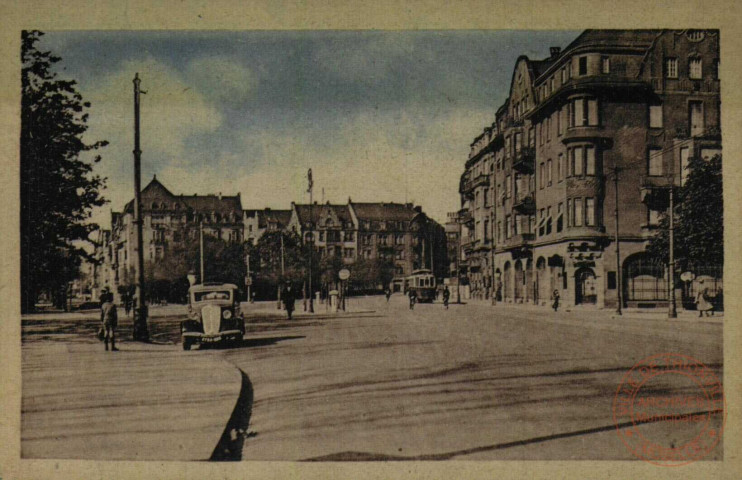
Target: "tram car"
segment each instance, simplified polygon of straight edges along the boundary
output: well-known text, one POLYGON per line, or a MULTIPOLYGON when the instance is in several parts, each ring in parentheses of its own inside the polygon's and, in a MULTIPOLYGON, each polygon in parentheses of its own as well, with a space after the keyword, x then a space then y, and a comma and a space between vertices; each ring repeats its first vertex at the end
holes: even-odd
POLYGON ((417 295, 417 302, 432 303, 435 299, 437 290, 435 278, 430 269, 420 269, 414 271, 406 279, 407 292, 414 290, 417 295))

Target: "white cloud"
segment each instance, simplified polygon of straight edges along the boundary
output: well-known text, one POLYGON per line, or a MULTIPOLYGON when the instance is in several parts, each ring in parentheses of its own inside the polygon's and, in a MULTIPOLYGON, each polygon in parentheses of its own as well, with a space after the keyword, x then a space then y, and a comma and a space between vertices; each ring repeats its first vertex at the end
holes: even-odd
POLYGON ((108 209, 118 210, 133 197, 133 75, 138 72, 142 81, 141 89, 147 92, 141 98, 141 148, 143 152, 143 182, 147 182, 146 174, 157 171, 161 166, 174 163, 183 164, 203 162, 201 154, 186 147, 186 141, 191 135, 215 132, 222 123, 222 116, 218 109, 206 99, 205 95, 184 80, 178 72, 151 58, 126 61, 115 71, 103 77, 85 92, 85 99, 92 103, 87 140, 92 141, 104 139, 111 143, 99 153, 104 157, 96 171, 109 179, 105 195, 111 202, 108 208, 95 211, 92 221, 108 226, 108 209))
POLYGON ((210 98, 220 101, 240 102, 246 100, 254 90, 257 84, 257 79, 251 70, 239 64, 237 59, 222 57, 201 57, 191 61, 187 68, 187 75, 200 90, 210 98))

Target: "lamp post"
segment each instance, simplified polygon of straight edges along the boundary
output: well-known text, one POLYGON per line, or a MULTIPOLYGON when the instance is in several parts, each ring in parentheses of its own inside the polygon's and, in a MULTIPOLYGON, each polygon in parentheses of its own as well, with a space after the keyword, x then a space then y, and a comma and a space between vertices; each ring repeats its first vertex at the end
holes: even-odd
POLYGON ((616 165, 614 165, 613 170, 615 201, 615 208, 614 212, 615 222, 615 245, 616 267, 616 280, 617 302, 616 315, 622 315, 622 281, 620 255, 619 232, 619 195, 618 191, 619 179, 619 172, 622 170, 616 165))
POLYGON ((141 159, 140 138, 140 94, 145 93, 140 90, 140 80, 137 73, 133 79, 134 89, 134 175, 135 187, 134 210, 134 223, 136 227, 137 249, 137 275, 135 295, 138 300, 138 307, 135 312, 135 320, 133 330, 133 340, 145 341, 149 340, 147 321, 148 314, 146 302, 144 296, 145 286, 143 240, 143 226, 141 196, 141 159))
POLYGON ((313 230, 313 185, 312 172, 311 167, 308 171, 308 192, 310 196, 309 215, 309 231, 310 235, 309 250, 309 266, 308 270, 309 274, 308 282, 309 296, 309 312, 314 313, 313 299, 312 276, 313 252, 314 243, 313 230))
POLYGON ((669 295, 668 318, 677 318, 677 312, 674 277, 675 269, 674 246, 674 174, 668 175, 670 187, 669 196, 669 270, 668 274, 669 280, 669 295))

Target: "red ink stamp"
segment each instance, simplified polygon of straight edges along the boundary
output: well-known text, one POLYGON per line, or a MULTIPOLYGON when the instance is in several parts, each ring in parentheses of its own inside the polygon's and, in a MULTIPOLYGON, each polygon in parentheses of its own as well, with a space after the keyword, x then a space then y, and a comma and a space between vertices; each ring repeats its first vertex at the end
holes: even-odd
POLYGON ((628 449, 637 457, 653 464, 663 466, 680 466, 699 460, 709 455, 720 442, 723 431, 725 416, 725 404, 722 385, 719 379, 708 367, 692 357, 678 354, 666 353, 645 358, 634 366, 624 377, 615 395, 613 405, 613 418, 619 436, 628 449))

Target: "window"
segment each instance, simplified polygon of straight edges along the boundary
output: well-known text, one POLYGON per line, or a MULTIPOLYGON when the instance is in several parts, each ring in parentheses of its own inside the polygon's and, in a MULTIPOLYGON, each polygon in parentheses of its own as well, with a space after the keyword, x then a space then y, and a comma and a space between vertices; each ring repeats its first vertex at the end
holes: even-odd
POLYGON ((567 79, 567 68, 565 67, 563 67, 561 71, 561 83, 564 84, 566 83, 567 79))
POLYGON ((556 231, 560 233, 563 229, 563 203, 559 202, 557 210, 557 214, 556 231))
POLYGON ((497 240, 499 243, 502 239, 502 223, 503 222, 499 221, 497 223, 497 240))
POLYGON ((550 159, 548 160, 547 161, 546 167, 547 173, 547 186, 551 186, 552 184, 552 160, 550 159))
POLYGON ((583 126, 585 122, 584 113, 584 99, 580 98, 574 100, 573 105, 573 118, 572 123, 571 121, 572 126, 583 126))
POLYGON ((593 176, 596 174, 596 159, 595 148, 591 146, 587 146, 585 149, 585 158, 586 162, 585 167, 585 174, 593 176))
POLYGON ((613 290, 616 289, 617 285, 617 280, 616 271, 608 271, 607 274, 607 289, 613 290))
POLYGON ((649 123, 650 128, 662 128, 663 124, 663 109, 662 105, 651 105, 649 108, 649 123))
POLYGON ((573 100, 570 121, 570 126, 576 127, 588 125, 593 126, 597 126, 599 123, 598 104, 597 99, 592 99, 578 98, 573 100))
POLYGON ((596 225, 595 216, 595 198, 585 198, 585 214, 586 218, 585 221, 586 225, 591 226, 596 225))
POLYGON ((693 101, 689 103, 689 111, 690 131, 690 135, 693 136, 701 135, 703 133, 705 125, 703 111, 703 102, 693 101))
POLYGON ((514 219, 513 232, 514 235, 519 235, 517 234, 522 233, 522 217, 520 214, 516 214, 513 219, 514 219))
POLYGON ((550 142, 551 138, 552 126, 552 117, 550 116, 546 118, 546 138, 547 142, 550 142))
POLYGON ((400 260, 404 260, 405 258, 405 252, 403 249, 396 251, 396 259, 400 260))
POLYGON ((484 221, 484 230, 483 234, 484 242, 489 242, 489 221, 490 220, 486 219, 484 221))
POLYGON ((668 58, 665 62, 665 72, 667 78, 678 78, 677 58, 668 58))
POLYGON ((345 248, 347 249, 344 249, 344 257, 347 258, 353 258, 354 256, 354 250, 349 248, 345 248))
POLYGON ((572 215, 573 217, 572 208, 572 200, 568 198, 567 203, 567 225, 570 226, 572 225, 572 215))
POLYGON ((552 76, 550 79, 550 90, 552 94, 555 90, 555 78, 552 76))
POLYGON ((535 128, 530 128, 528 132, 528 144, 531 148, 535 146, 535 128))
POLYGON ((505 181, 505 192, 506 198, 510 198, 511 196, 511 176, 507 174, 505 181))
POLYGON ((648 148, 648 175, 653 176, 660 176, 663 174, 662 155, 662 148, 648 148))
POLYGON ((685 182, 689 173, 688 171, 689 161, 689 154, 690 150, 689 147, 682 147, 680 150, 680 179, 681 187, 685 182))
POLYGON ((568 121, 568 108, 569 107, 565 106, 559 111, 559 117, 560 119, 558 123, 558 134, 561 135, 563 134, 568 121))
POLYGON ((558 153, 557 168, 557 173, 558 181, 563 181, 564 177, 564 166, 563 155, 561 152, 559 155, 558 153))
POLYGON ((514 143, 515 141, 514 149, 515 147, 515 152, 520 152, 522 145, 522 133, 516 133, 514 137, 514 143))
POLYGON ((596 126, 599 124, 598 115, 598 103, 596 99, 589 99, 587 102, 588 111, 587 120, 587 124, 592 126, 596 126))
POLYGON ((689 61, 689 79, 702 79, 702 60, 699 58, 691 58, 689 61))
POLYGON ((506 238, 510 238, 511 236, 511 215, 507 215, 505 224, 506 226, 506 232, 505 234, 506 238))
POLYGON ((572 149, 572 175, 577 176, 581 176, 583 173, 583 166, 584 162, 583 153, 583 147, 576 147, 572 149))
POLYGON ((583 210, 582 208, 583 204, 581 198, 576 198, 573 203, 574 209, 573 222, 574 220, 574 226, 582 226, 583 222, 583 210))
POLYGON ((545 185, 545 166, 544 162, 540 162, 539 179, 539 184, 541 189, 543 189, 545 185))
POLYGON ((602 56, 604 57, 601 57, 601 73, 606 74, 610 73, 610 58, 606 56, 602 56))
POLYGON ((580 57, 578 61, 578 75, 582 76, 587 74, 587 57, 580 57))

